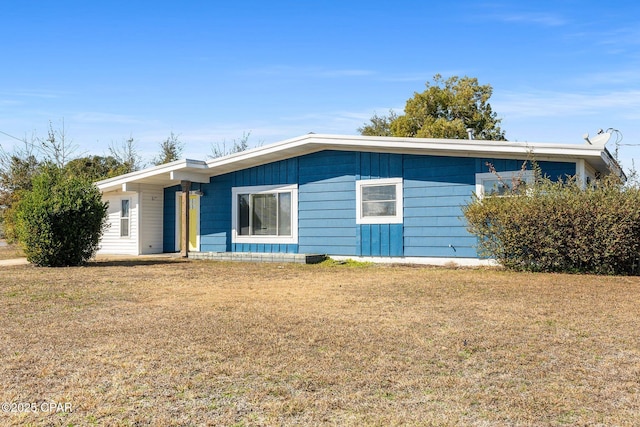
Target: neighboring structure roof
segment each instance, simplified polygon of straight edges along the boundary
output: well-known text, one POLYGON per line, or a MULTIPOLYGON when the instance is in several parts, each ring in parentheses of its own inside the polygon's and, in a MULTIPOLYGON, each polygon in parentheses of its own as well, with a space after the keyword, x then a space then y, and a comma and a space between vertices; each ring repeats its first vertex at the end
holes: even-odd
POLYGON ((381 137, 316 134, 310 134, 271 144, 207 161, 183 160, 149 168, 97 182, 98 188, 104 192, 119 189, 126 191, 136 185, 156 185, 169 186, 179 184, 182 179, 194 182, 208 182, 210 177, 264 164, 325 150, 356 151, 460 157, 514 158, 526 159, 530 156, 540 161, 570 161, 583 160, 597 171, 604 174, 613 173, 624 177, 622 170, 605 147, 609 134, 604 134, 597 139, 593 137, 592 144, 523 143, 519 142, 449 139, 381 137))

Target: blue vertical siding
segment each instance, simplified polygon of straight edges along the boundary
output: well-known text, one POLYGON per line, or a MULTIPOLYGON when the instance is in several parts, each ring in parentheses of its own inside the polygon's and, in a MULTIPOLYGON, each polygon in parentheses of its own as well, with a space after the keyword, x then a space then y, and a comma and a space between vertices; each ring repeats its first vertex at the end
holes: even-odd
POLYGON ((362 224, 358 226, 360 238, 359 245, 360 252, 359 255, 364 256, 389 256, 398 257, 403 256, 403 224, 362 224))
POLYGON ((566 179, 569 176, 574 176, 576 173, 576 163, 558 162, 550 162, 542 161, 538 162, 543 174, 552 180, 566 179))
MULTIPOLYGON (((403 224, 361 224, 357 226, 358 255, 365 256, 403 256, 403 224)), ((356 180, 391 178, 401 178, 403 171, 403 155, 384 153, 356 153, 356 180)))
POLYGON ((231 178, 228 174, 211 178, 209 183, 205 184, 201 184, 201 190, 203 194, 200 201, 200 231, 201 235, 200 242, 200 250, 203 252, 226 252, 230 250, 231 242, 231 178))
POLYGON ((402 173, 403 155, 384 153, 375 153, 355 152, 357 162, 356 179, 370 179, 393 178, 402 177, 402 173))
POLYGON ((180 185, 169 187, 164 189, 163 224, 163 251, 168 253, 171 252, 175 252, 176 240, 175 230, 176 218, 176 192, 180 191, 180 185))

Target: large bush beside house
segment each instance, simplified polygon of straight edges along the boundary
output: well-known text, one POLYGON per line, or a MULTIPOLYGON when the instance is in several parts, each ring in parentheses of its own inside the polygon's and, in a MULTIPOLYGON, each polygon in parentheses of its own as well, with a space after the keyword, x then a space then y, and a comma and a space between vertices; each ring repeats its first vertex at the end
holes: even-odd
POLYGON ((498 262, 507 268, 516 270, 554 272, 581 272, 586 273, 636 275, 640 274, 640 189, 636 186, 625 186, 615 179, 607 179, 585 188, 573 178, 560 183, 543 179, 519 195, 503 196, 477 197, 463 209, 470 231, 478 237, 479 251, 482 255, 495 258, 498 262))
POLYGON ((89 181, 70 174, 57 167, 48 167, 32 179, 32 189, 26 191, 22 194, 14 212, 17 237, 29 261, 39 266, 70 266, 82 264, 90 259, 98 249, 99 241, 105 227, 107 211, 107 205, 101 199, 101 192, 89 181))

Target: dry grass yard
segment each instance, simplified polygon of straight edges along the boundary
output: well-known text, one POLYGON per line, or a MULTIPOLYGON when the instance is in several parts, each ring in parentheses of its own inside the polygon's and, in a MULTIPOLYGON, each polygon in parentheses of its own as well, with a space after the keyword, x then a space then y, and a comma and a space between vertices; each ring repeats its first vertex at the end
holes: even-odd
POLYGON ((28 266, 5 267, 0 270, 0 329, 4 332, 0 349, 0 400, 24 412, 0 412, 1 425, 220 426, 324 425, 357 426, 431 425, 438 426, 640 426, 640 278, 507 273, 503 271, 376 266, 243 264, 166 260, 97 262, 82 268, 45 269, 28 266), (33 404, 40 412, 25 412, 20 403, 33 404))

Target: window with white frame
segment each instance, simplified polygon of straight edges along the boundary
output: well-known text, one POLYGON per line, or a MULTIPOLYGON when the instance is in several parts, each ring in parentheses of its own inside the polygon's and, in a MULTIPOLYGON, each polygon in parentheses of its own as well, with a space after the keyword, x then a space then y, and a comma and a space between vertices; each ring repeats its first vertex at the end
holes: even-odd
POLYGON ((232 241, 239 243, 297 243, 298 235, 297 213, 298 199, 298 190, 297 185, 288 185, 284 186, 264 186, 236 187, 232 189, 232 241))
POLYGON ((121 199, 120 223, 120 237, 130 237, 130 199, 121 199))
POLYGON ((492 172, 476 174, 476 195, 481 198, 487 196, 508 196, 514 194, 514 188, 516 193, 523 193, 534 181, 534 171, 509 171, 494 173, 492 172))
POLYGON ((380 179, 362 180, 356 181, 356 204, 357 210, 356 219, 356 223, 361 224, 378 224, 403 223, 403 203, 402 178, 389 178, 387 179, 380 179))

